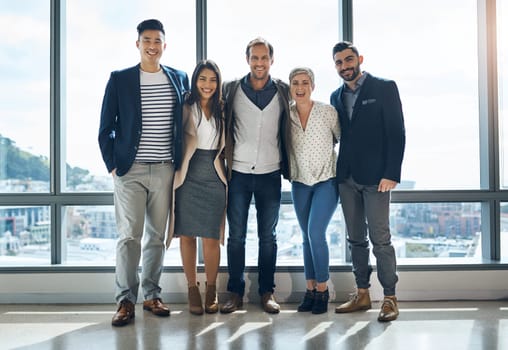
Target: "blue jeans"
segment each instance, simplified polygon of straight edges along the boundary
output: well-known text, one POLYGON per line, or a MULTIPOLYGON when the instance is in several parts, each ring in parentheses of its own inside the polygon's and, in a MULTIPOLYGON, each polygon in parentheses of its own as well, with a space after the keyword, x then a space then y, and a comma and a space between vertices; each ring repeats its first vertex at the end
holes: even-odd
POLYGON ((341 199, 341 203, 348 233, 348 240, 350 247, 354 274, 358 288, 369 288, 372 269, 369 262, 369 238, 372 243, 374 255, 376 259, 377 274, 385 295, 395 295, 395 289, 398 278, 396 271, 396 258, 394 249, 391 243, 391 236, 389 226, 389 214, 390 192, 378 192, 376 184, 367 186, 358 184, 350 177, 343 183, 339 184, 339 191, 341 199))
POLYGON ((303 239, 303 247, 304 269, 306 280, 314 280, 318 283, 322 283, 328 281, 329 277, 329 253, 328 244, 326 238, 326 230, 337 206, 338 196, 335 179, 330 179, 310 186, 297 182, 292 182, 292 197, 295 210, 302 233, 303 239))
POLYGON ((259 294, 262 295, 267 292, 273 293, 275 285, 274 280, 277 252, 276 233, 275 229, 278 221, 281 195, 281 176, 280 171, 258 175, 241 173, 233 171, 228 190, 227 216, 229 228, 229 235, 227 245, 229 279, 227 287, 228 291, 236 293, 243 297, 245 290, 245 281, 244 277, 245 263, 245 246, 248 215, 252 196, 254 196, 257 219, 257 227, 259 244, 258 259, 258 274, 259 294))

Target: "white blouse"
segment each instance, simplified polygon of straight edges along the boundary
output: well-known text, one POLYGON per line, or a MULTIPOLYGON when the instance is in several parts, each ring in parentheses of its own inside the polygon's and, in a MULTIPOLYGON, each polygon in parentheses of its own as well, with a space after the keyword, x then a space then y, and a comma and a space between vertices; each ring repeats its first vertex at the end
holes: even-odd
POLYGON ((340 138, 340 128, 337 111, 333 106, 321 102, 315 101, 307 121, 305 131, 302 127, 295 104, 293 103, 290 107, 291 139, 290 161, 291 177, 291 181, 297 181, 309 186, 329 179, 335 177, 336 173, 336 166, 337 154, 334 148, 335 144, 340 138))
POLYGON ((208 121, 204 114, 205 113, 201 113, 201 120, 199 120, 200 112, 198 109, 197 104, 193 104, 192 109, 193 120, 196 127, 197 137, 197 148, 205 150, 215 150, 218 148, 218 144, 219 138, 216 131, 215 118, 214 120, 213 115, 208 121))

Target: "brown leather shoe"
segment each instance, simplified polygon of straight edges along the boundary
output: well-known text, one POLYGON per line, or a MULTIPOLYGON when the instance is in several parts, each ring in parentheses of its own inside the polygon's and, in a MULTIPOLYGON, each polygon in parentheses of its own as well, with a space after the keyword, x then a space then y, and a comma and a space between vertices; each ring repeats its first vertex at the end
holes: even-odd
POLYGON ((143 309, 146 310, 150 311, 155 315, 159 316, 166 317, 170 315, 170 309, 162 303, 161 299, 159 298, 154 298, 156 299, 146 300, 143 303, 143 309))
POLYGON ((280 305, 276 302, 274 297, 272 293, 271 292, 267 292, 262 295, 261 299, 261 303, 263 308, 265 312, 273 314, 276 314, 280 312, 280 305))
POLYGON ((133 318, 134 320, 135 314, 135 305, 126 298, 119 303, 117 311, 112 319, 112 325, 117 327, 124 326, 130 323, 133 318))
POLYGON ((220 312, 223 313, 231 313, 237 310, 242 308, 243 304, 242 296, 236 293, 230 292, 228 301, 220 307, 220 312))
POLYGON ((371 309, 371 302, 369 293, 368 291, 363 293, 359 293, 357 292, 350 295, 350 300, 346 302, 335 308, 335 313, 348 313, 362 310, 366 310, 371 309))
POLYGON ((394 296, 385 296, 382 304, 380 312, 378 317, 378 321, 383 322, 388 322, 397 319, 399 312, 397 304, 397 298, 394 296))

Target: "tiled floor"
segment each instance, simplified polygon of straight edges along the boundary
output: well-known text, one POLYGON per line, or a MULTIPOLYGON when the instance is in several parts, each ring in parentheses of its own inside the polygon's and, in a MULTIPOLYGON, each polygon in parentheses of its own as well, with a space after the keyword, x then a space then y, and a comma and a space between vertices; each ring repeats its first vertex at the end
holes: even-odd
POLYGON ((111 304, 71 305, 0 305, 0 349, 70 349, 74 350, 111 349, 187 349, 308 349, 374 349, 407 350, 430 349, 434 350, 477 349, 508 349, 508 302, 504 301, 464 302, 399 302, 400 315, 398 320, 390 323, 380 323, 376 320, 379 304, 375 303, 373 310, 351 314, 334 314, 335 303, 330 305, 328 314, 316 315, 295 312, 296 304, 282 304, 283 310, 279 315, 270 315, 263 312, 257 304, 244 305, 244 310, 228 315, 219 314, 198 316, 190 315, 185 304, 170 305, 173 312, 169 318, 160 318, 142 310, 141 305, 137 304, 135 322, 122 328, 111 327, 110 323, 115 306, 111 304))

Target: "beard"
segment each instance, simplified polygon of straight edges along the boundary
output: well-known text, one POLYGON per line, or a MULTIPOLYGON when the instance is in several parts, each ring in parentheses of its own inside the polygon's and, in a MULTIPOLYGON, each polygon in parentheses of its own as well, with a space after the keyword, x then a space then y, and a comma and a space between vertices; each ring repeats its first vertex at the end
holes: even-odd
POLYGON ((340 72, 339 74, 343 80, 348 81, 353 81, 357 78, 360 73, 360 66, 358 65, 355 66, 347 69, 340 72), (349 72, 351 72, 351 75, 349 75, 349 72))
POLYGON ((251 78, 255 79, 256 80, 264 80, 268 77, 269 73, 268 71, 259 72, 253 71, 251 71, 251 78))

